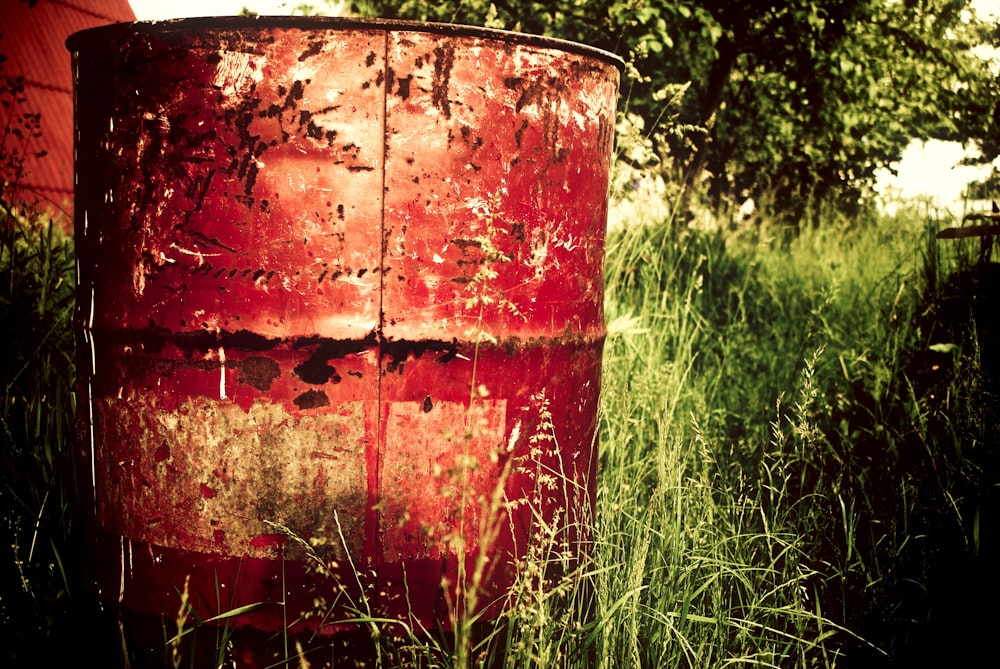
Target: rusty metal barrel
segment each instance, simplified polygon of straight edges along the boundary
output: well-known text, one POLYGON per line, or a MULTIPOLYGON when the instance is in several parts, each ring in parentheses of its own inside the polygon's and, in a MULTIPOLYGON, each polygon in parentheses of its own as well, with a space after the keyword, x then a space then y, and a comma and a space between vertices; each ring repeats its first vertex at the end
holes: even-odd
POLYGON ((457 601, 473 602, 486 618, 500 612, 529 545, 551 528, 585 554, 594 513, 597 411, 603 338, 603 266, 608 184, 620 64, 614 56, 582 45, 486 29, 380 20, 233 17, 114 25, 77 33, 68 40, 75 71, 79 360, 83 443, 92 492, 94 587, 128 614, 172 623, 184 595, 196 620, 242 610, 224 624, 243 630, 332 633, 360 612, 433 629, 454 624, 457 601))

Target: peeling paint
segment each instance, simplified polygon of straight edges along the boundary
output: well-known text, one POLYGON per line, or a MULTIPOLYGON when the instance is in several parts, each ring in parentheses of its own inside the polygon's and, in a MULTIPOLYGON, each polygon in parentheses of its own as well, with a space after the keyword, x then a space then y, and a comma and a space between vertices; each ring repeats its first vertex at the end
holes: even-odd
MULTIPOLYGON (((279 522, 305 539, 322 535, 334 538, 333 512, 338 510, 351 553, 361 555, 367 483, 363 403, 340 404, 336 413, 294 416, 278 405, 259 400, 246 412, 235 405, 191 398, 172 411, 158 409, 153 401, 142 402, 141 412, 133 400, 98 399, 98 425, 106 448, 114 449, 98 464, 98 482, 103 498, 99 508, 100 517, 124 536, 162 546, 231 555, 270 556, 269 548, 253 541, 258 535, 274 533, 266 521, 279 522)), ((336 541, 328 544, 335 557, 346 557, 336 541)))
POLYGON ((235 51, 222 50, 218 51, 218 61, 212 85, 216 87, 226 96, 247 95, 255 85, 262 82, 265 58, 259 55, 235 51))

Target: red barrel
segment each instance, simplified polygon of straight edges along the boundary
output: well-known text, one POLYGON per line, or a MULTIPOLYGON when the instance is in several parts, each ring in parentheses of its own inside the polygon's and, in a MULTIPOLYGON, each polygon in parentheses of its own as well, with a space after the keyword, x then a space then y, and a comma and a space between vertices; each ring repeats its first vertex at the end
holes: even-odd
POLYGON ((596 420, 603 338, 603 251, 619 62, 609 54, 571 43, 483 29, 373 20, 233 17, 115 25, 81 32, 68 39, 76 77, 76 240, 79 264, 80 383, 94 507, 97 590, 130 614, 173 621, 184 589, 200 620, 255 603, 261 606, 225 622, 247 629, 334 632, 358 610, 432 628, 452 625, 461 589, 477 586, 477 608, 495 616, 541 519, 559 526, 578 549, 588 541, 594 501, 596 420), (478 556, 488 557, 482 578, 472 578, 478 556))

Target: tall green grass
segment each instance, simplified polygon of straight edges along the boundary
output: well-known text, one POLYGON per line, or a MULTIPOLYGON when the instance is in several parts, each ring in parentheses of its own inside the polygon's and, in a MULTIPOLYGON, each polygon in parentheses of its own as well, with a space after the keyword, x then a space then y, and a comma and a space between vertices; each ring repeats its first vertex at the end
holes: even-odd
POLYGON ((610 238, 607 297, 610 336, 604 366, 600 544, 605 570, 599 586, 602 656, 634 666, 910 666, 927 661, 926 649, 939 641, 938 661, 979 657, 975 637, 954 649, 944 639, 963 612, 934 610, 933 592, 960 588, 970 595, 997 581, 965 581, 940 561, 945 553, 984 577, 982 517, 997 512, 996 423, 978 351, 997 344, 992 336, 971 336, 991 307, 943 318, 938 311, 951 300, 996 304, 996 294, 956 296, 943 279, 979 272, 957 248, 941 249, 933 234, 940 223, 925 210, 862 221, 832 221, 788 239, 768 238, 766 226, 745 235, 635 227, 610 238))
MULTIPOLYGON (((405 661, 415 666, 598 667, 879 667, 977 664, 990 631, 979 601, 1000 594, 993 568, 1000 548, 1000 460, 996 411, 996 266, 977 263, 978 246, 939 241, 933 235, 943 223, 933 210, 909 209, 893 217, 828 221, 790 237, 762 222, 746 229, 704 232, 663 224, 628 226, 608 236, 606 309, 609 328, 602 393, 598 503, 593 555, 583 560, 567 557, 561 527, 542 527, 525 561, 506 616, 480 634, 468 653, 454 654, 447 639, 417 635, 393 639, 379 621, 370 620, 386 666, 405 661)), ((73 444, 72 343, 72 243, 55 228, 7 208, 0 243, 0 278, 7 340, 3 398, 0 590, 1 663, 45 664, 47 643, 86 655, 103 643, 113 658, 117 637, 80 639, 91 624, 80 614, 79 557, 72 549, 72 489, 76 476, 66 458, 73 444)))
POLYGON ((770 265, 771 255, 789 251, 746 247, 719 234, 675 233, 661 229, 632 229, 610 242, 608 293, 609 340, 605 363, 600 515, 601 559, 624 566, 604 572, 598 590, 606 616, 601 654, 611 666, 719 666, 734 662, 765 666, 832 666, 837 660, 840 638, 848 635, 823 608, 821 588, 829 567, 814 553, 809 528, 825 519, 816 515, 818 491, 805 488, 795 462, 818 445, 811 414, 818 400, 817 367, 823 363, 822 321, 831 300, 827 284, 816 277, 794 277, 787 262, 770 265))
POLYGON ((3 588, 0 595, 0 644, 12 659, 23 662, 46 652, 49 638, 65 621, 73 588, 73 566, 67 553, 71 526, 72 484, 71 458, 75 429, 75 399, 72 382, 74 368, 71 323, 73 304, 73 243, 53 222, 33 211, 15 209, 6 202, 0 202, 0 321, 3 332, 3 350, 0 356, 0 470, 2 477, 0 484, 0 576, 3 588))

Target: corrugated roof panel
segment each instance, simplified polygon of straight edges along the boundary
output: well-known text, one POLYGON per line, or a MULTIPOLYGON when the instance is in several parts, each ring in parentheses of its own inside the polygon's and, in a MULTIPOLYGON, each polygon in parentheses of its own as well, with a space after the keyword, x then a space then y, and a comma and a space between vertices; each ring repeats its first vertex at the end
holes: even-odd
POLYGON ((26 175, 22 183, 26 193, 31 195, 40 203, 56 210, 71 213, 73 192, 73 116, 71 59, 64 43, 69 35, 80 30, 116 22, 134 20, 134 13, 126 0, 41 0, 34 6, 23 0, 3 0, 0 4, 0 52, 8 58, 2 67, 5 76, 24 76, 26 103, 15 107, 15 114, 40 113, 42 137, 27 147, 32 155, 43 148, 48 154, 39 159, 30 154, 25 163, 26 175))

